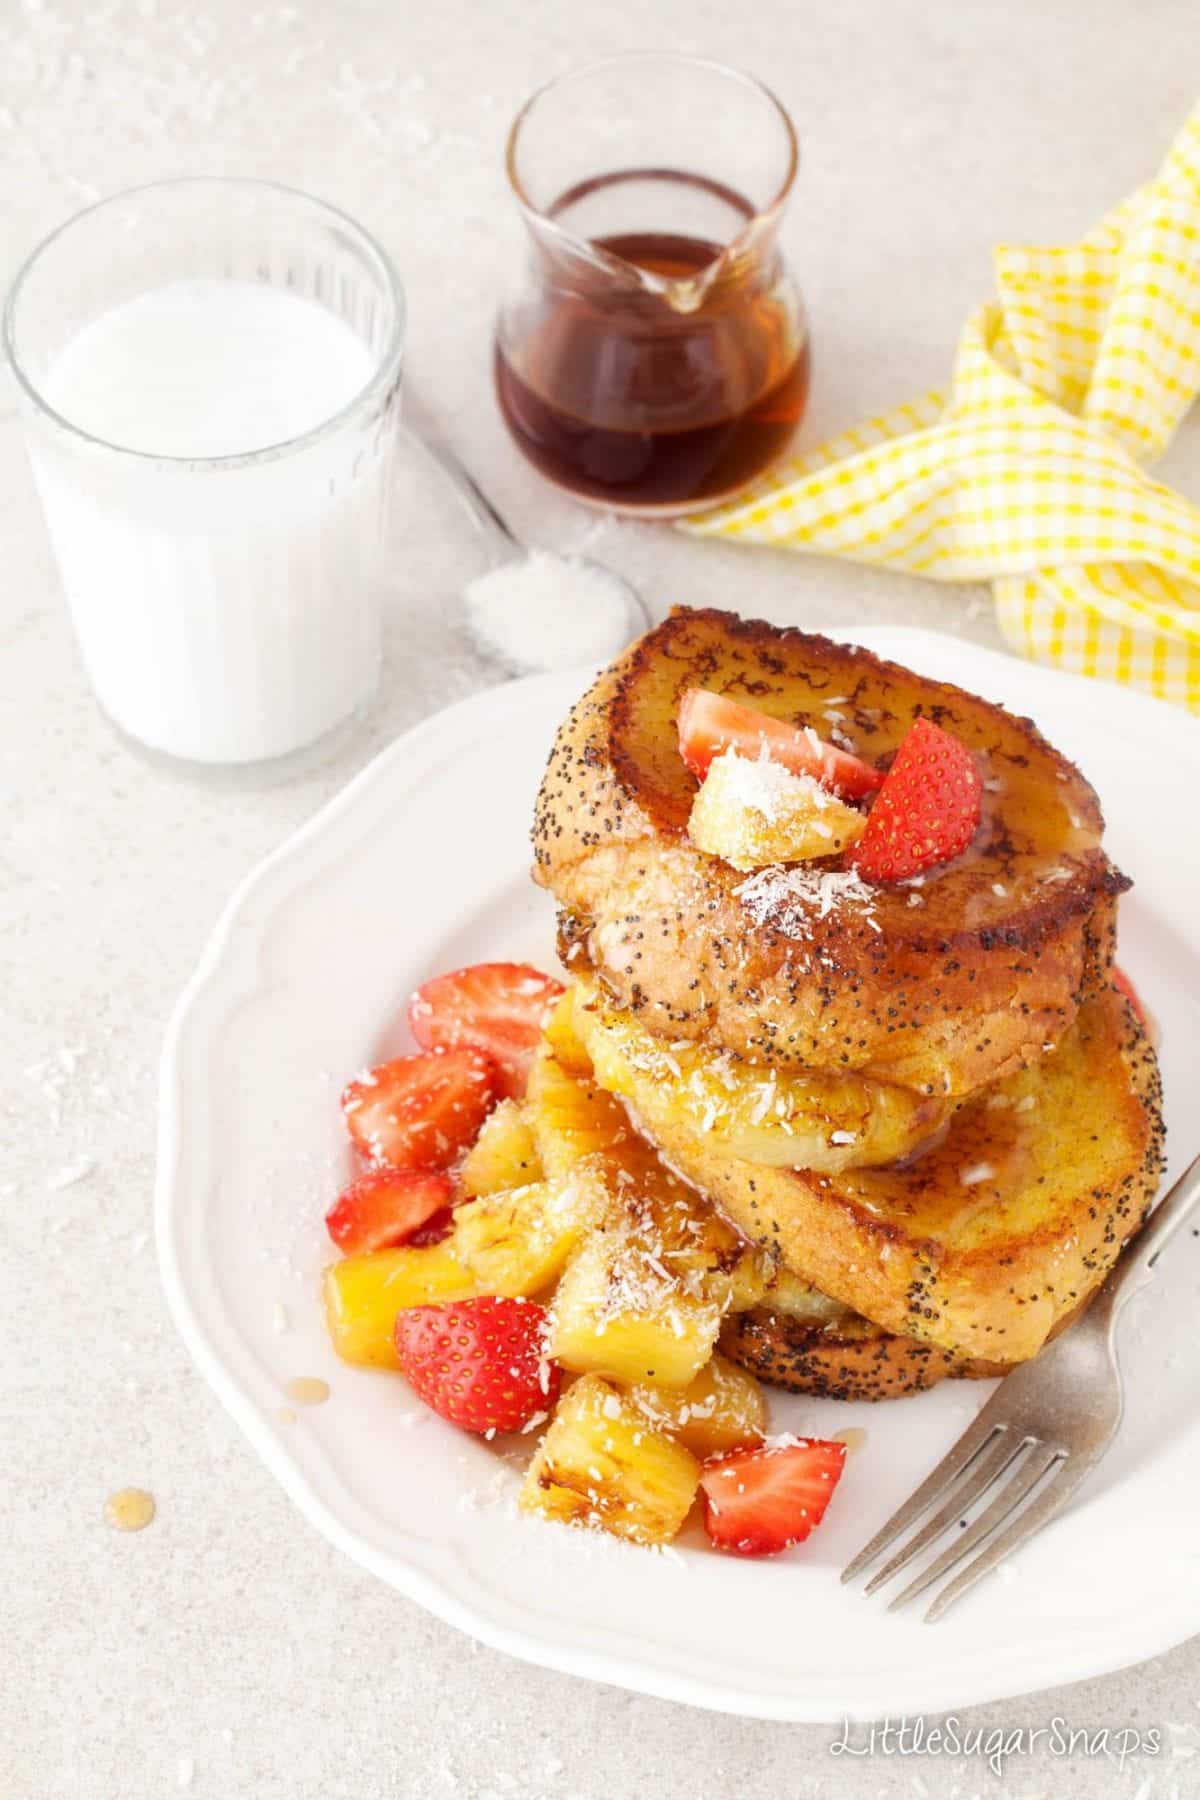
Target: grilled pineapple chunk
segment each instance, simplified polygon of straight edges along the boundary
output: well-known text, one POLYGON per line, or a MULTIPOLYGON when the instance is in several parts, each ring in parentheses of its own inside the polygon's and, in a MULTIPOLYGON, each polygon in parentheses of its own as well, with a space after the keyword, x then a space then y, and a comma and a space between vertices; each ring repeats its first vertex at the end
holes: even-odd
POLYGON ((626 1217, 612 1217, 586 1238, 567 1267, 552 1305, 548 1353, 566 1368, 580 1373, 595 1372, 629 1383, 656 1382, 672 1388, 686 1387, 713 1352, 724 1308, 705 1293, 702 1282, 673 1270, 655 1238, 626 1217))
POLYGON ((501 1102, 486 1118, 475 1143, 462 1163, 460 1177, 464 1191, 472 1198, 522 1187, 540 1180, 542 1171, 534 1136, 523 1110, 515 1101, 509 1099, 501 1102))
POLYGON ((358 1365, 394 1369, 398 1367, 392 1335, 397 1313, 410 1307, 469 1298, 480 1292, 476 1279, 458 1258, 449 1241, 422 1248, 398 1248, 350 1256, 326 1268, 323 1280, 324 1299, 329 1332, 336 1352, 346 1361, 358 1365))
POLYGON ((543 1022, 542 1030, 544 1042, 555 1059, 566 1072, 588 1076, 591 1072, 589 1053, 575 1025, 573 989, 569 986, 558 1000, 543 1022))
POLYGON ((659 1218, 668 1264, 683 1279, 699 1289, 724 1312, 748 1311, 760 1302, 774 1274, 775 1264, 770 1253, 747 1242, 703 1197, 685 1188, 686 1201, 675 1201, 659 1218))
POLYGON ((510 1297, 529 1297, 541 1291, 560 1275, 566 1262, 603 1203, 604 1193, 583 1169, 557 1182, 538 1182, 501 1193, 487 1194, 457 1209, 451 1246, 464 1265, 472 1271, 484 1293, 510 1297))
POLYGON ((775 1272, 762 1302, 769 1310, 805 1325, 819 1328, 848 1321, 856 1316, 851 1308, 825 1294, 799 1276, 781 1266, 775 1272))
POLYGON ((766 1408, 762 1390, 756 1378, 717 1352, 685 1388, 673 1390, 658 1384, 638 1384, 629 1390, 630 1396, 657 1428, 667 1432, 701 1460, 760 1442, 765 1434, 766 1408))
POLYGON ((768 1167, 795 1167, 833 1173, 848 1167, 886 1165, 907 1155, 939 1129, 954 1111, 950 1101, 847 1072, 777 1069, 754 1064, 704 1045, 659 1040, 632 1014, 610 1007, 595 981, 581 981, 574 992, 576 1026, 587 1044, 598 1083, 630 1105, 645 1127, 670 1143, 675 1135, 712 1143, 717 1150, 768 1167))
POLYGON ((834 856, 855 843, 865 830, 865 815, 848 806, 812 777, 797 774, 766 758, 750 759, 730 748, 714 759, 695 798, 688 824, 688 834, 699 849, 747 872, 767 865, 834 856))
MULTIPOLYGON (((583 1064, 586 1071, 568 1068, 552 1047, 549 1035, 537 1051, 529 1079, 527 1105, 533 1134, 546 1176, 555 1179, 566 1176, 581 1158, 615 1150, 622 1145, 636 1151, 636 1136, 620 1103, 600 1088, 590 1074, 590 1063, 583 1064)), ((552 1017, 551 1026, 565 1014, 562 1002, 552 1017)))
POLYGON ((518 1502, 525 1509, 559 1521, 599 1527, 619 1538, 643 1544, 667 1543, 678 1533, 694 1500, 701 1470, 695 1456, 669 1436, 654 1429, 644 1412, 615 1386, 591 1374, 576 1382, 565 1394, 527 1472, 518 1502))

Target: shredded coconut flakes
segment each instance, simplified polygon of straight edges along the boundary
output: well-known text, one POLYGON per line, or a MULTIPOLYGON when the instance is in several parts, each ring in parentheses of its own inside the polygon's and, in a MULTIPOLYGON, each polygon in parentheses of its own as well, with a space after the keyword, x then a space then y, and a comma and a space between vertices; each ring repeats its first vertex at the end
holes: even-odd
MULTIPOLYGON (((752 811, 770 823, 794 811, 801 797, 819 810, 828 808, 834 796, 812 776, 795 773, 765 755, 752 759, 742 755, 735 749, 728 749, 718 759, 727 797, 743 810, 752 811)), ((826 826, 825 835, 833 835, 826 826)))
POLYGON ((876 891, 853 870, 833 870, 775 865, 756 872, 734 890, 755 925, 775 928, 788 938, 802 939, 810 935, 812 923, 847 905, 860 910, 865 922, 878 930, 874 915, 876 891))

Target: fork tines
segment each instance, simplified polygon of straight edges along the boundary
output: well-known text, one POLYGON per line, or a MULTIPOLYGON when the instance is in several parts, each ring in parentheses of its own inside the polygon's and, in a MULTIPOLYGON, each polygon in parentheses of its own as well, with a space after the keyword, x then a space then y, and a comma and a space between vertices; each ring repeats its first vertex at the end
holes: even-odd
POLYGON ((925 1615, 927 1623, 936 1620, 963 1594, 1044 1524, 1063 1505, 1087 1469, 1069 1470, 1066 1452, 1005 1424, 981 1419, 960 1438, 937 1467, 843 1571, 842 1582, 848 1582, 866 1570, 933 1507, 938 1508, 875 1572, 864 1591, 872 1593, 896 1576, 949 1529, 963 1523, 954 1540, 890 1601, 889 1611, 902 1606, 956 1568, 975 1550, 979 1553, 937 1594, 925 1615), (990 1495, 990 1503, 968 1524, 963 1515, 990 1495))

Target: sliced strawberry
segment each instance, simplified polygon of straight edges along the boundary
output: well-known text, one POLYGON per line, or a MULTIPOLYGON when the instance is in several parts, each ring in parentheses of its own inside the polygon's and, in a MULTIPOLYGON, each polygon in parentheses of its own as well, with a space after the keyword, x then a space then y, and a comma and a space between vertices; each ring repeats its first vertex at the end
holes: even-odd
POLYGON ((787 1438, 755 1448, 740 1450, 704 1463, 701 1474, 705 1528, 714 1546, 745 1556, 771 1555, 804 1540, 821 1521, 844 1467, 847 1446, 840 1442, 787 1438))
POLYGON ((504 1097, 519 1098, 524 1095, 529 1070, 547 1008, 564 991, 561 983, 527 965, 504 962, 479 963, 432 979, 415 992, 409 1004, 409 1024, 419 1044, 427 1049, 467 1045, 483 1051, 493 1059, 499 1071, 499 1090, 504 1097))
POLYGON ((702 782, 714 758, 731 747, 750 760, 765 756, 796 773, 816 778, 845 799, 858 799, 880 787, 885 777, 863 760, 821 739, 811 727, 798 728, 706 689, 688 688, 683 694, 678 713, 679 752, 689 769, 702 782))
POLYGON ((445 1207, 434 1214, 413 1232, 406 1242, 413 1247, 429 1247, 442 1242, 450 1235, 454 1227, 454 1208, 445 1207))
POLYGON ((447 1175, 419 1169, 399 1170, 385 1167, 370 1170, 348 1185, 325 1216, 329 1236, 344 1254, 373 1251, 410 1241, 417 1230, 452 1203, 455 1191, 454 1184, 447 1175))
POLYGON ((463 1429, 477 1433, 520 1430, 534 1415, 551 1410, 561 1387, 561 1370, 547 1359, 545 1350, 547 1315, 543 1307, 523 1299, 486 1297, 445 1304, 421 1306, 399 1312, 393 1337, 401 1369, 417 1394, 437 1413, 463 1429))
POLYGON ((396 1059, 375 1068, 350 1083, 342 1093, 342 1106, 350 1136, 372 1162, 402 1169, 446 1169, 468 1147, 498 1098, 498 1072, 491 1059, 474 1049, 465 1047, 396 1059))
POLYGON ((926 719, 917 719, 902 741, 868 817, 865 832, 846 860, 867 880, 884 883, 902 880, 956 857, 969 846, 981 819, 982 778, 969 749, 958 739, 926 719))

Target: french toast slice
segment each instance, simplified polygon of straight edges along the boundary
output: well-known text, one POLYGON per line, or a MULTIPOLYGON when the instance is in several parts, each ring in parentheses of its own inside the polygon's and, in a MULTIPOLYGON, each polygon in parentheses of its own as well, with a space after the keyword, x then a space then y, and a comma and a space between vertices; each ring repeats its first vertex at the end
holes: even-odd
MULTIPOLYGON (((726 1316, 718 1342, 729 1360, 767 1384, 795 1393, 836 1400, 877 1401, 923 1391, 948 1378, 981 1380, 1004 1377, 1015 1365, 978 1358, 965 1358, 936 1345, 892 1333, 853 1312, 789 1271, 779 1270, 775 1285, 753 1309, 726 1316)), ((1049 1335, 1052 1339, 1073 1323, 1082 1307, 1061 1317, 1049 1335)))
POLYGON ((592 967, 614 1000, 659 1037, 693 1039, 761 1063, 854 1071, 933 1094, 963 1095, 1030 1062, 1064 1035, 1086 993, 1105 983, 1112 956, 1116 895, 1128 885, 1101 849, 1102 817, 1093 788, 1028 722, 946 683, 924 678, 857 648, 716 611, 679 609, 605 671, 562 726, 541 787, 534 823, 535 876, 561 903, 560 948, 569 968, 592 967), (680 696, 690 685, 708 688, 832 739, 878 767, 886 763, 917 716, 930 718, 963 741, 977 758, 984 780, 982 824, 966 854, 910 884, 871 886, 820 861, 748 875, 697 849, 686 832, 697 784, 677 751, 680 696))
MULTIPOLYGON (((908 1165, 825 1173, 765 1167, 728 1153, 712 1135, 682 1128, 659 1113, 647 1127, 669 1166, 709 1197, 739 1228, 832 1297, 886 1330, 965 1356, 1012 1363, 1034 1356, 1054 1327, 1095 1289, 1149 1209, 1162 1168, 1162 1121, 1157 1063, 1144 1029, 1123 996, 1110 986, 1087 1000, 1057 1050, 970 1098, 954 1113, 942 1140, 908 1165)), ((597 1015, 580 1006, 576 1019, 583 1040, 603 1029, 597 1015)))
POLYGON ((768 1385, 814 1397, 852 1401, 881 1401, 923 1391, 948 1378, 984 1379, 1007 1374, 1011 1365, 961 1357, 938 1346, 887 1331, 856 1314, 846 1311, 838 1318, 806 1321, 766 1306, 725 1318, 719 1340, 721 1353, 768 1385))

